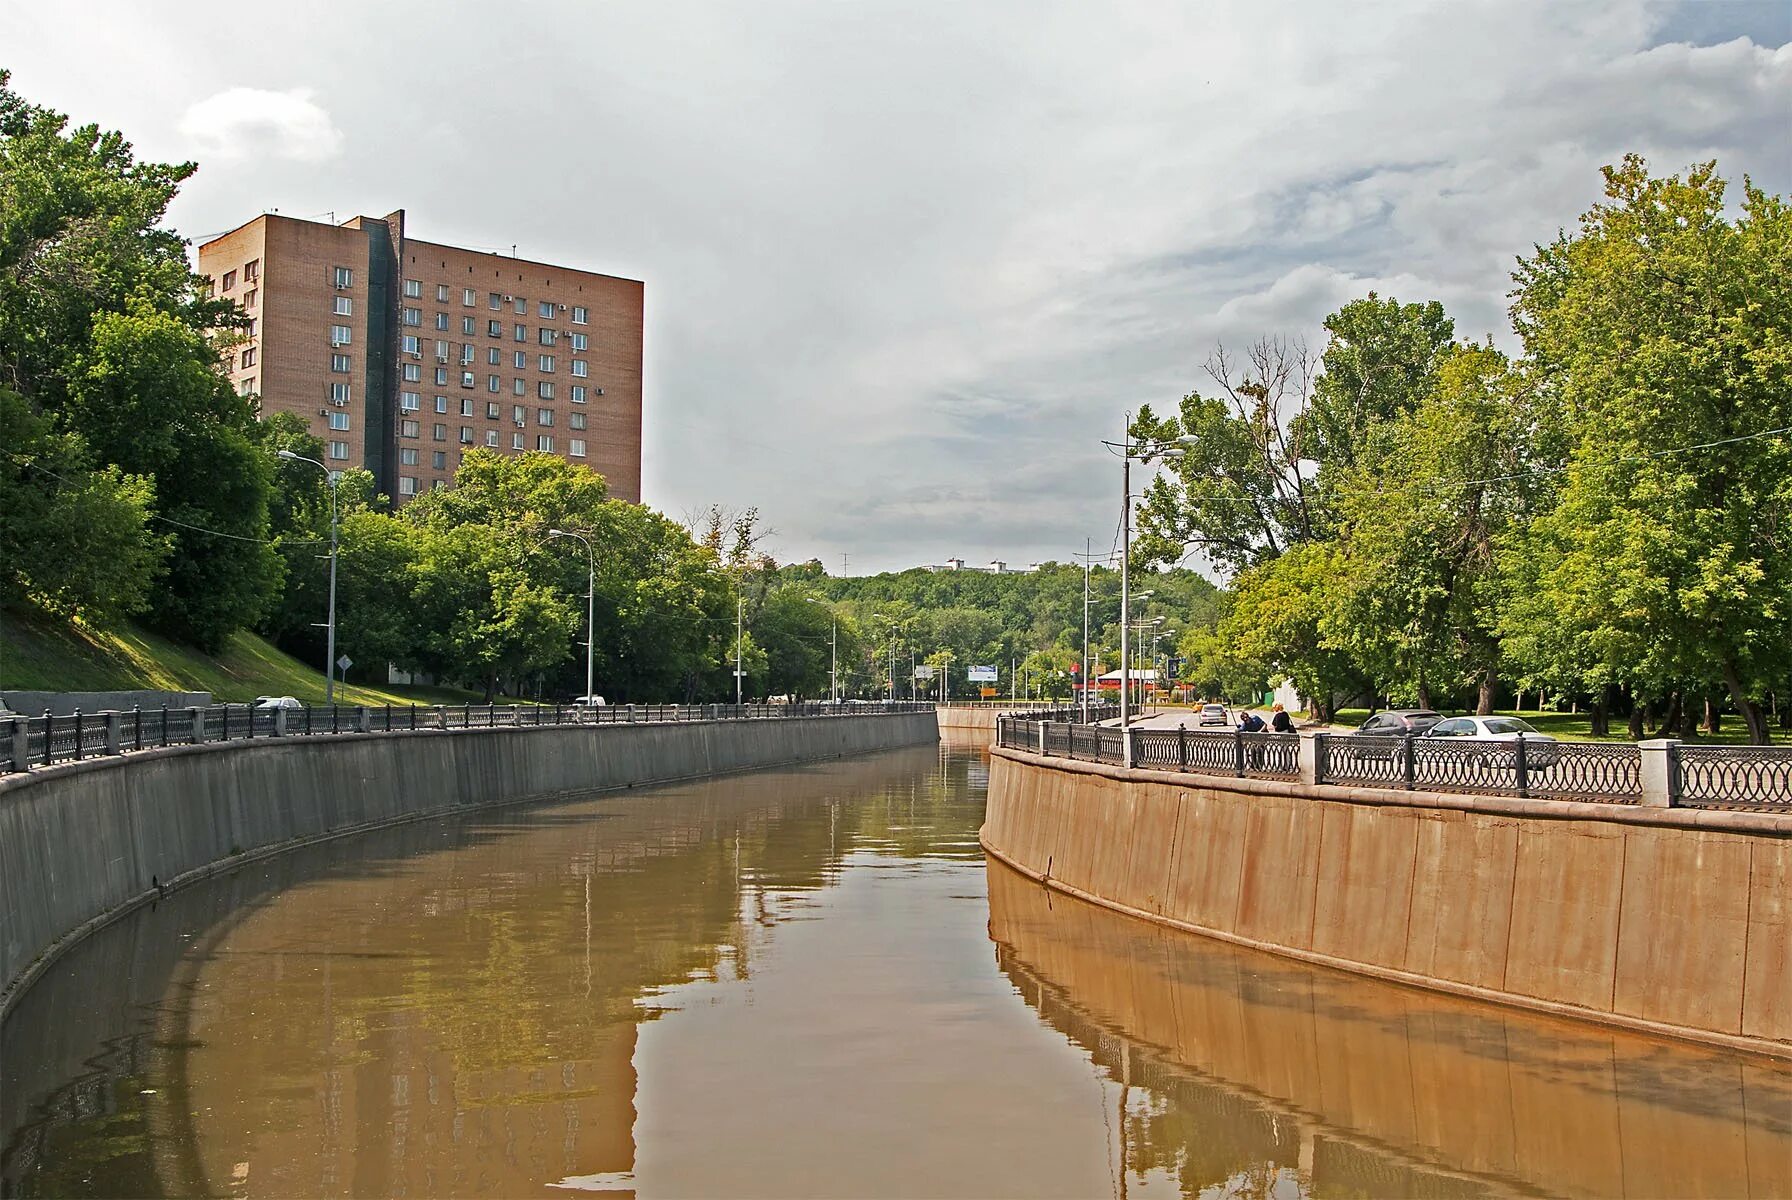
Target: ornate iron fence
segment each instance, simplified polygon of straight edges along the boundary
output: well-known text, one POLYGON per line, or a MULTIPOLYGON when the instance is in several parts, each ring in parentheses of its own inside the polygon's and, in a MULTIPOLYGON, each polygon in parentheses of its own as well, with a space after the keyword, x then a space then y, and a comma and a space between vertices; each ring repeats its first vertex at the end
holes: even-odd
POLYGON ((1792 811, 1792 748, 1694 745, 1676 744, 1669 746, 1669 778, 1674 806, 1762 811, 1792 811))
POLYGON ((934 711, 931 703, 898 701, 857 704, 795 703, 790 704, 609 706, 594 708, 559 706, 311 706, 280 710, 237 705, 34 716, 0 716, 0 772, 12 772, 90 757, 175 745, 262 738, 427 730, 678 722, 704 720, 784 718, 802 716, 845 717, 934 711))

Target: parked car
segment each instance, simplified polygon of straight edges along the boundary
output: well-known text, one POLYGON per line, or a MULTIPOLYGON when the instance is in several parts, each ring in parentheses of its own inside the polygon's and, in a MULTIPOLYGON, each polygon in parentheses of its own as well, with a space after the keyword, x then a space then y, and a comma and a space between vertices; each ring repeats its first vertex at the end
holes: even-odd
POLYGON ((1385 736, 1399 736, 1407 734, 1423 734, 1443 720, 1442 715, 1430 709, 1396 709, 1373 714, 1354 732, 1358 735, 1385 736))
POLYGON ((1206 703, 1201 708, 1198 718, 1198 725, 1203 726, 1213 725, 1226 726, 1230 724, 1230 715, 1224 703, 1206 703))
POLYGON ((295 710, 303 708, 302 702, 291 696, 260 696, 254 701, 253 708, 260 710, 271 710, 278 709, 295 710))
MULTIPOLYGON (((1548 766, 1556 762, 1560 754, 1559 745, 1552 736, 1541 733, 1521 718, 1494 716, 1465 716, 1443 720, 1432 727, 1425 736, 1432 738, 1442 738, 1491 743, 1514 743, 1522 736, 1525 740, 1527 765, 1548 766)), ((1502 753, 1498 756, 1503 760, 1506 756, 1502 753)))
POLYGON ((587 695, 574 698, 570 703, 575 707, 607 707, 607 701, 602 695, 587 695))

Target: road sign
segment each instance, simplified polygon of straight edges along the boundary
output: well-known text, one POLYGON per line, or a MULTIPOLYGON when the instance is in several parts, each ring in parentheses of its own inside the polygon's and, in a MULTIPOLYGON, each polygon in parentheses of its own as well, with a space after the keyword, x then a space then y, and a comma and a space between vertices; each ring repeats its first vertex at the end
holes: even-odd
POLYGON ((998 678, 997 668, 993 665, 974 665, 969 668, 967 676, 969 682, 978 683, 995 683, 998 678))
POLYGON ((352 660, 345 654, 336 659, 336 665, 340 671, 346 672, 353 664, 352 660))

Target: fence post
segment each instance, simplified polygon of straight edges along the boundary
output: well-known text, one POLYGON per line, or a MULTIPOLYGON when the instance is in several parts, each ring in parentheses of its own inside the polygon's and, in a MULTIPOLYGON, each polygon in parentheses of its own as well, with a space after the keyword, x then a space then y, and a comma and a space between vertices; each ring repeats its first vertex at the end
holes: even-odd
POLYGON ((1522 731, 1517 734, 1515 768, 1517 794, 1521 798, 1528 798, 1529 780, 1525 736, 1522 731))
POLYGON ((1326 741, 1328 734, 1320 730, 1300 738, 1297 754, 1298 777, 1301 784, 1316 785, 1324 781, 1326 741))
POLYGON ((122 713, 118 711, 110 711, 105 714, 106 724, 106 754, 111 755, 117 755, 122 753, 122 713))
POLYGON ((133 705, 133 748, 140 751, 143 747, 142 736, 142 712, 140 706, 133 705))
POLYGON ((1046 722, 1042 720, 1036 724, 1036 751, 1041 756, 1046 755, 1046 722))
POLYGON ((1640 756, 1641 806, 1670 808, 1679 789, 1677 749, 1680 743, 1674 739, 1655 739, 1638 742, 1640 756))
POLYGON ((1414 756, 1415 752, 1414 737, 1410 731, 1402 735, 1403 749, 1403 785, 1406 790, 1413 790, 1415 786, 1416 773, 1414 756))
POLYGON ((1242 730, 1234 729, 1234 764, 1236 777, 1241 778, 1245 777, 1245 755, 1244 736, 1242 730))
POLYGON ((188 709, 192 719, 192 725, 190 740, 192 744, 200 744, 204 742, 205 720, 205 709, 195 706, 188 709))
POLYGON ((30 740, 29 735, 31 717, 13 717, 11 724, 11 770, 18 772, 26 771, 31 765, 29 757, 30 740))
POLYGON ((283 707, 274 709, 273 736, 278 737, 286 737, 288 730, 288 710, 283 707))
POLYGON ((1134 729, 1129 725, 1122 729, 1122 765, 1129 769, 1135 766, 1135 748, 1134 729))
POLYGON ((1178 740, 1179 766, 1182 771, 1187 771, 1188 765, 1187 732, 1185 723, 1178 723, 1178 740))
POLYGON ((357 732, 368 733, 372 731, 371 709, 366 706, 358 706, 356 710, 357 716, 357 732))

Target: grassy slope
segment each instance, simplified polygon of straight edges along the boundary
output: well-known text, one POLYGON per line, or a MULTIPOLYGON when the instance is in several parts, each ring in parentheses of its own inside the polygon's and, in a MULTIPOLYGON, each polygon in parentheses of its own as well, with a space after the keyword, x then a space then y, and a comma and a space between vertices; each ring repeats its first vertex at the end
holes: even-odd
MULTIPOLYGON (((326 691, 322 672, 302 664, 251 633, 234 634, 221 653, 215 657, 132 627, 106 631, 8 611, 0 614, 0 688, 69 691, 146 688, 211 692, 216 701, 249 701, 262 694, 291 695, 303 701, 321 703, 326 691)), ((338 702, 352 704, 458 703, 479 697, 454 689, 359 685, 351 682, 338 687, 338 702)))

